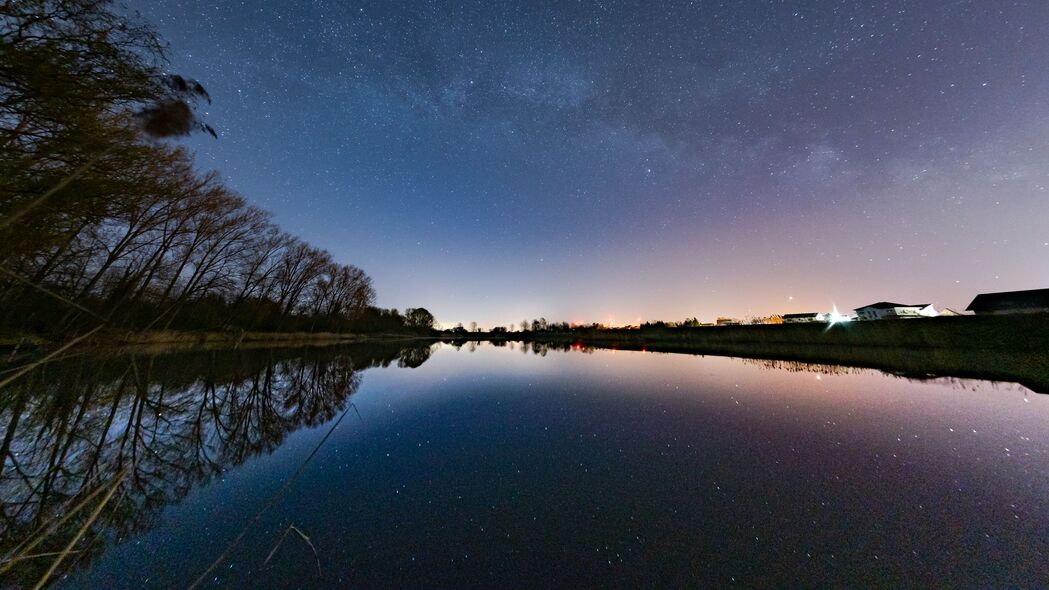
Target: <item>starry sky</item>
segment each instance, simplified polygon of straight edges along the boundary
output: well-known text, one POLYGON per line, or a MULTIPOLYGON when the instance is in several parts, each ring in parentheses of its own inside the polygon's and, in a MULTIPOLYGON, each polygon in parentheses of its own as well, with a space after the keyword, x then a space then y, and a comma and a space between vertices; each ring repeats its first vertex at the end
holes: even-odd
POLYGON ((171 70, 200 80, 214 97, 205 117, 221 135, 189 139, 201 169, 217 169, 234 189, 273 214, 280 226, 370 273, 384 307, 426 306, 445 324, 474 321, 489 327, 536 317, 578 322, 733 317, 854 307, 883 299, 963 309, 976 292, 1049 287, 1049 2, 1033 1, 907 1, 477 2, 135 0, 128 5, 154 24, 171 47, 171 70))

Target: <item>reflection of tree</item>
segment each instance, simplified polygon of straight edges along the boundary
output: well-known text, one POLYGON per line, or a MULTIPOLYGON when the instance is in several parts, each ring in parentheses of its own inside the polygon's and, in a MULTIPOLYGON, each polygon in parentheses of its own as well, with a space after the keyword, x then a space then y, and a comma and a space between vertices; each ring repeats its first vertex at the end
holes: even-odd
POLYGON ((1017 384, 998 382, 1000 381, 970 379, 947 376, 927 375, 918 376, 889 372, 876 369, 829 364, 765 359, 753 359, 739 358, 744 364, 753 365, 769 370, 776 370, 792 372, 804 372, 828 375, 878 374, 906 380, 910 382, 935 383, 945 385, 956 390, 977 390, 980 386, 988 385, 995 390, 1003 389, 1010 390, 1016 387, 1022 387, 1017 384))
POLYGON ((741 362, 748 365, 753 365, 770 370, 779 370, 791 372, 808 372, 829 375, 858 374, 874 372, 870 369, 830 364, 810 363, 786 360, 739 358, 741 362))
MULTIPOLYGON (((271 452, 298 428, 326 423, 344 409, 350 395, 360 386, 360 369, 397 362, 399 366, 417 367, 429 358, 430 347, 387 347, 380 349, 353 346, 330 350, 185 353, 151 357, 80 358, 47 365, 0 394, 0 428, 4 428, 0 454, 0 555, 4 555, 36 529, 52 521, 85 494, 127 467, 123 493, 104 519, 96 521, 88 538, 98 538, 105 528, 118 537, 149 528, 161 508, 182 498, 195 486, 257 454, 271 452)), ((0 581, 3 585, 35 582, 50 562, 45 559, 29 561, 7 573, 17 578, 0 581)), ((35 551, 44 552, 58 550, 84 521, 73 517, 35 551)), ((101 543, 91 543, 81 561, 102 550, 101 543)))
POLYGON ((516 350, 519 343, 523 354, 531 353, 538 356, 545 356, 551 351, 567 352, 572 351, 591 354, 597 349, 592 346, 573 341, 559 340, 546 341, 542 340, 516 341, 512 340, 477 340, 461 338, 450 338, 441 342, 450 345, 457 350, 465 349, 469 353, 476 352, 479 346, 508 347, 512 350, 516 350))
POLYGON ((418 346, 406 348, 402 350, 398 361, 398 366, 404 368, 416 368, 422 365, 425 361, 429 359, 433 351, 433 347, 429 346, 418 346))

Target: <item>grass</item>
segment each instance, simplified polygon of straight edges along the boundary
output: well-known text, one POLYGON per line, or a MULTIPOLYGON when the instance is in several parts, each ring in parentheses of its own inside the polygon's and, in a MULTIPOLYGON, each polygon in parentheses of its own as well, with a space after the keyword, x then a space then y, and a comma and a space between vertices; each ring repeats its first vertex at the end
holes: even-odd
POLYGON ((118 474, 110 485, 106 494, 92 512, 88 519, 84 522, 73 538, 69 541, 34 587, 34 590, 38 590, 44 586, 64 559, 75 552, 73 549, 87 531, 99 517, 106 506, 115 494, 127 472, 126 468, 118 474))
POLYGON ((107 484, 98 486, 61 517, 43 526, 14 548, 0 563, 0 575, 5 574, 16 565, 26 561, 50 557, 54 558, 43 574, 32 587, 35 590, 43 588, 53 576, 61 564, 69 557, 80 553, 75 547, 96 522, 119 489, 128 471, 125 467, 107 484), (72 537, 68 540, 60 551, 52 551, 37 553, 32 552, 42 543, 51 540, 55 532, 65 523, 83 511, 101 494, 103 498, 97 503, 72 537))
POLYGON ((52 351, 43 357, 14 370, 13 373, 0 381, 0 389, 6 386, 40 366, 47 363, 59 356, 66 350, 88 339, 93 335, 101 330, 105 326, 101 325, 69 341, 60 347, 52 351))
POLYGON ((553 333, 512 333, 507 338, 541 341, 582 340, 587 342, 672 344, 693 347, 748 344, 757 345, 805 345, 821 347, 854 347, 927 348, 964 350, 969 349, 1010 351, 1049 350, 1049 314, 1018 314, 994 316, 962 316, 915 319, 846 322, 834 325, 812 323, 803 324, 715 326, 684 328, 584 331, 561 334, 553 333))
POLYGON ((311 550, 315 558, 319 578, 323 577, 319 555, 314 545, 308 536, 293 524, 287 527, 277 543, 269 553, 264 561, 263 566, 268 565, 271 560, 290 532, 295 532, 301 539, 311 550))
MULTIPOLYGON (((334 423, 308 456, 301 463, 293 474, 287 478, 282 486, 268 498, 264 505, 247 522, 238 534, 203 572, 189 585, 188 590, 193 590, 201 585, 209 574, 219 565, 224 562, 238 545, 249 530, 266 512, 279 501, 303 471, 352 408, 360 415, 352 401, 334 423)), ((305 535, 299 531, 300 535, 304 538, 316 555, 316 549, 305 535)), ((270 556, 266 558, 267 563, 281 543, 279 541, 277 545, 271 552, 270 556)), ((320 564, 318 555, 317 560, 319 570, 320 564)), ((287 535, 287 529, 283 535, 287 535)))
POLYGON ((1049 314, 1018 314, 995 316, 966 316, 917 319, 852 322, 834 325, 814 324, 752 325, 664 329, 581 331, 566 333, 513 333, 491 337, 484 334, 470 334, 469 340, 514 340, 565 347, 571 344, 628 350, 728 356, 871 368, 912 377, 947 376, 1016 382, 1040 393, 1049 393, 1049 314))

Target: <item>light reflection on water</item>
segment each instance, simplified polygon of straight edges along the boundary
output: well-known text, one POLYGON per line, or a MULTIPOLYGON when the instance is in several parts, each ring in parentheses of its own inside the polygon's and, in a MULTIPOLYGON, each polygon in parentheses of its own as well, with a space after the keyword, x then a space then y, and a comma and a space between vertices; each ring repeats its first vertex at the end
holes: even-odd
POLYGON ((28 397, 11 428, 19 396, 4 409, 14 460, 6 462, 2 481, 8 523, 34 513, 31 485, 57 461, 66 471, 49 478, 49 489, 73 493, 83 479, 131 463, 141 472, 102 537, 65 581, 69 587, 183 587, 202 571, 305 458, 351 401, 357 411, 345 419, 277 505, 265 514, 215 576, 214 585, 274 587, 507 586, 562 585, 605 586, 759 585, 1034 586, 1049 584, 1049 399, 1017 385, 964 380, 913 381, 868 370, 686 355, 485 345, 438 346, 432 355, 412 349, 253 353, 137 360, 126 375, 126 360, 111 359, 105 388, 84 368, 52 369, 53 392, 28 397), (267 567, 261 563, 290 523, 309 534, 322 563, 322 580, 306 544, 288 537, 267 567))

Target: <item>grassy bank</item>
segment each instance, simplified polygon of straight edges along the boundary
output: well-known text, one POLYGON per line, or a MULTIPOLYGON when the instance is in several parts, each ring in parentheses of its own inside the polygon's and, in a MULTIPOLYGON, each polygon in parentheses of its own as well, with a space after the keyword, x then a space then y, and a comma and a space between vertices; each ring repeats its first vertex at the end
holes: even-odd
MULTIPOLYGON (((912 377, 948 376, 1018 382, 1038 392, 1049 393, 1049 314, 1002 316, 970 316, 846 323, 829 326, 822 324, 799 324, 617 330, 577 330, 562 332, 471 333, 441 338, 455 343, 470 340, 506 341, 511 340, 564 348, 574 345, 632 350, 727 356, 871 368, 912 377)), ((434 338, 406 333, 261 332, 229 330, 192 332, 186 331, 114 332, 101 333, 82 345, 157 351, 184 348, 266 348, 418 340, 426 343, 434 338)), ((25 350, 54 347, 63 343, 14 335, 1 340, 0 344, 25 350)))
POLYGON ((315 342, 344 342, 362 339, 360 335, 345 333, 321 332, 265 332, 243 331, 209 331, 203 332, 166 330, 164 331, 130 332, 111 335, 105 339, 115 344, 128 345, 176 344, 200 345, 215 344, 284 343, 297 344, 315 342))
POLYGON ((517 333, 482 336, 490 340, 516 340, 564 347, 572 344, 615 349, 730 356, 864 367, 917 378, 947 376, 1017 382, 1041 393, 1049 393, 1049 314, 1034 315, 945 317, 924 319, 843 323, 831 326, 824 324, 795 324, 628 330, 576 331, 564 333, 517 333))
POLYGON ((990 351, 1049 352, 1049 314, 966 316, 842 323, 834 325, 820 323, 769 325, 710 326, 691 328, 666 328, 622 330, 578 331, 563 333, 512 333, 511 339, 561 340, 584 339, 589 342, 679 345, 690 347, 752 345, 803 345, 817 347, 879 347, 911 349, 941 349, 990 351))
MULTIPOLYGON (((240 331, 235 330, 197 331, 161 330, 136 332, 114 331, 101 331, 77 347, 108 347, 122 348, 131 347, 158 350, 169 348, 258 348, 296 346, 322 346, 349 343, 417 339, 418 335, 401 333, 384 333, 280 332, 240 331)), ((0 349, 29 351, 51 349, 62 345, 64 341, 46 338, 38 335, 9 334, 0 337, 0 349)))
POLYGON ((587 342, 588 345, 626 350, 725 356, 869 368, 911 378, 954 377, 1013 382, 1019 383, 1038 393, 1049 393, 1049 355, 1045 351, 1031 352, 988 350, 931 348, 918 349, 911 348, 839 346, 833 347, 802 344, 757 343, 708 345, 704 346, 653 343, 640 345, 633 343, 615 345, 587 342))

